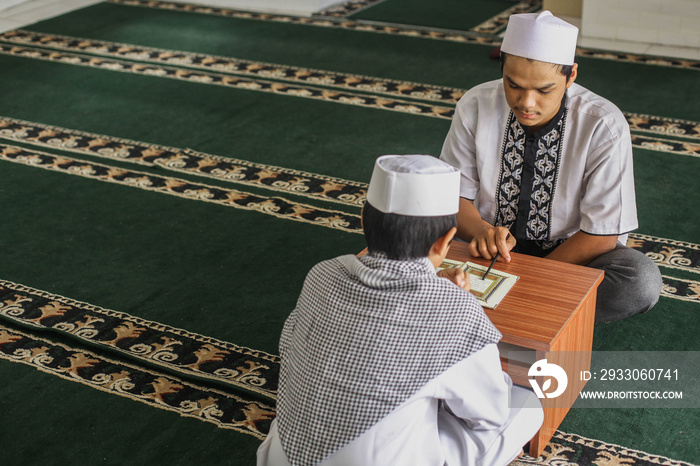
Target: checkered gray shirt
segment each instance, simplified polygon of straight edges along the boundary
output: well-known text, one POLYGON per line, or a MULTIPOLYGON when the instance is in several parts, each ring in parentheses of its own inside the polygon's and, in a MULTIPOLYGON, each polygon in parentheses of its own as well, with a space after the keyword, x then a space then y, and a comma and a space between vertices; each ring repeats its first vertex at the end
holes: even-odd
POLYGON ((277 407, 278 429, 285 454, 294 466, 304 466, 318 463, 358 437, 409 398, 432 379, 486 345, 499 341, 502 336, 488 319, 472 295, 445 279, 437 277, 433 266, 427 258, 410 261, 398 261, 376 256, 357 257, 348 255, 320 263, 313 268, 307 277, 296 307, 285 323, 280 343, 281 369, 277 407))

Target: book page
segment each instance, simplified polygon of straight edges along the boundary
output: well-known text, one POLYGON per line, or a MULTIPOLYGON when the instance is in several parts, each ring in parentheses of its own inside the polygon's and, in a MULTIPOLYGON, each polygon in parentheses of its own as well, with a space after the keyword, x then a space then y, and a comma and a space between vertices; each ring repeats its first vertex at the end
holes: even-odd
POLYGON ((495 280, 490 277, 484 279, 479 275, 474 274, 470 274, 471 287, 471 291, 482 293, 486 292, 487 289, 492 285, 495 280))
POLYGON ((489 272, 488 276, 484 277, 487 267, 469 262, 462 263, 462 262, 446 259, 438 269, 458 267, 470 275, 471 288, 470 291, 484 307, 494 309, 519 278, 518 276, 493 269, 489 272))

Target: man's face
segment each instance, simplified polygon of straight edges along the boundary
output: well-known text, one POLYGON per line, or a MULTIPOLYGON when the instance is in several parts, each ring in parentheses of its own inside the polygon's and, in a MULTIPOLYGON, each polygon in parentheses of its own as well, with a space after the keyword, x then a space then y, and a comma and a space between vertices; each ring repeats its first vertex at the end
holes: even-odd
POLYGON ((552 120, 559 110, 562 98, 567 88, 573 84, 577 73, 577 64, 573 64, 573 72, 567 83, 566 77, 560 71, 560 66, 549 63, 523 58, 518 56, 508 55, 503 66, 503 78, 506 100, 521 125, 536 130, 543 128, 552 120))

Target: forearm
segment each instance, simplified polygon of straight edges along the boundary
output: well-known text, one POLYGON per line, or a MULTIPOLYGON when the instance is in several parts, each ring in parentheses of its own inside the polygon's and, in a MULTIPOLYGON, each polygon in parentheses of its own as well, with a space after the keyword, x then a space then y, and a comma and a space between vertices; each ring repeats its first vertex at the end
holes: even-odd
POLYGON ((569 238, 546 257, 549 259, 580 265, 586 265, 599 256, 614 249, 617 243, 617 236, 595 236, 579 231, 569 238))
POLYGON ((458 229, 457 236, 464 241, 470 241, 481 233, 486 229, 492 228, 492 225, 482 219, 482 218, 472 201, 462 198, 460 200, 458 219, 458 229))

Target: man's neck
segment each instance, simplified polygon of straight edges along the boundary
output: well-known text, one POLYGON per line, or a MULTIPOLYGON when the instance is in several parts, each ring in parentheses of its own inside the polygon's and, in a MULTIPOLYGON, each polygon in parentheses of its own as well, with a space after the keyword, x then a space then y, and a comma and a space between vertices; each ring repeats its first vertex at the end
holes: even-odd
POLYGON ((542 132, 542 130, 549 129, 560 120, 563 116, 564 111, 566 104, 566 92, 562 98, 559 108, 553 118, 546 122, 546 123, 534 126, 529 126, 525 127, 528 136, 540 136, 542 132))

